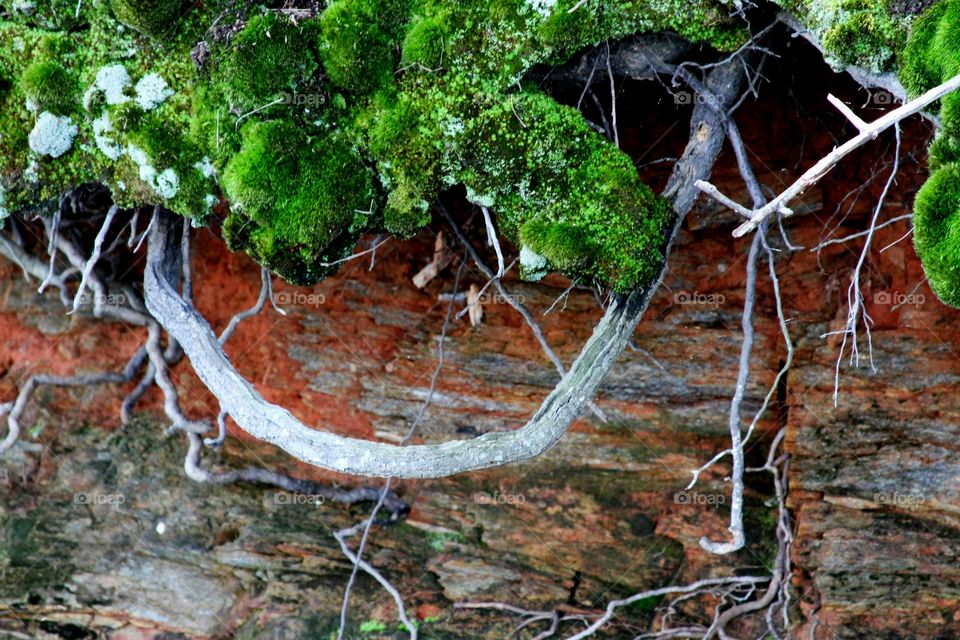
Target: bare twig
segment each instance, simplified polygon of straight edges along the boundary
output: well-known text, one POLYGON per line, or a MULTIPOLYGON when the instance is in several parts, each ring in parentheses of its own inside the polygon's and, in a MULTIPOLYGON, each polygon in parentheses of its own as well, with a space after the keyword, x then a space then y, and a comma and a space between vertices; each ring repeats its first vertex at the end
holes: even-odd
POLYGON ((86 374, 70 376, 62 376, 42 374, 30 376, 21 388, 16 400, 12 405, 8 403, 3 407, 10 412, 7 417, 8 433, 0 445, 0 453, 7 451, 17 440, 21 431, 20 419, 36 389, 41 386, 80 387, 110 384, 121 384, 130 381, 146 358, 146 352, 142 347, 131 358, 121 372, 114 373, 86 374))
POLYGON ((609 601, 605 613, 584 630, 571 636, 566 640, 581 640, 593 635, 613 618, 618 608, 628 606, 639 601, 671 594, 693 592, 711 586, 744 585, 751 585, 762 584, 771 580, 770 576, 732 576, 734 577, 705 579, 683 586, 672 586, 638 593, 624 599, 609 601))
POLYGON ((118 211, 117 205, 112 205, 109 209, 102 225, 98 233, 95 238, 92 252, 83 269, 80 282, 74 298, 72 308, 69 313, 77 312, 83 300, 88 280, 100 257, 102 245, 109 230, 111 224, 118 211))
POLYGON ((384 239, 376 241, 369 249, 354 253, 346 257, 330 262, 321 262, 320 264, 325 267, 334 266, 354 260, 369 254, 374 254, 376 250, 390 241, 391 237, 389 236, 384 239))
POLYGON ((736 551, 743 547, 745 540, 742 520, 744 455, 742 443, 741 420, 740 410, 749 377, 751 352, 754 340, 753 311, 756 296, 757 260, 763 230, 754 237, 747 259, 747 278, 745 286, 745 298, 741 324, 743 334, 737 378, 733 397, 731 401, 729 417, 729 428, 731 439, 731 453, 733 460, 733 467, 731 475, 732 497, 731 502, 730 531, 733 538, 728 542, 714 542, 705 537, 700 539, 700 546, 711 553, 724 554, 736 551))
POLYGON ((172 430, 182 430, 191 433, 201 434, 209 430, 209 426, 206 422, 190 420, 183 412, 180 406, 178 390, 169 378, 166 361, 161 348, 161 334, 160 327, 154 323, 150 323, 146 348, 152 365, 155 370, 154 381, 163 393, 164 399, 164 412, 170 420, 172 430))
POLYGON ((861 254, 851 276, 851 280, 847 293, 848 312, 844 328, 838 331, 828 332, 821 337, 840 334, 842 338, 839 353, 835 367, 833 400, 836 407, 838 404, 840 367, 848 342, 850 347, 850 359, 852 364, 859 367, 858 325, 862 316, 868 347, 868 354, 871 367, 874 371, 870 327, 872 320, 866 310, 860 285, 861 273, 871 246, 878 219, 886 198, 899 170, 899 161, 901 137, 899 123, 894 126, 896 145, 893 167, 875 208, 861 254))
POLYGON ((497 258, 498 268, 494 278, 502 278, 504 274, 504 260, 503 255, 493 222, 489 211, 487 207, 483 206, 481 208, 484 219, 488 242, 488 246, 492 246, 495 250, 497 258))
POLYGON ((75 270, 66 270, 60 273, 50 274, 48 265, 27 252, 17 243, 0 234, 0 254, 16 264, 22 271, 25 277, 33 276, 39 280, 48 279, 48 284, 58 288, 60 301, 67 307, 71 304, 71 300, 66 282, 68 278, 75 270))
POLYGON ((870 234, 872 232, 897 223, 904 220, 909 220, 913 218, 913 213, 900 215, 862 231, 858 232, 839 238, 835 238, 827 240, 808 250, 811 252, 817 252, 830 245, 845 243, 870 234))
POLYGON ((37 291, 42 293, 55 276, 55 266, 57 250, 57 244, 61 215, 65 200, 67 194, 62 194, 60 201, 60 205, 55 212, 53 219, 48 228, 53 231, 49 235, 48 245, 49 265, 48 275, 42 281, 37 291))
POLYGON ((620 147, 617 119, 617 101, 615 81, 611 66, 610 55, 610 48, 609 41, 605 42, 606 50, 606 65, 610 88, 611 100, 611 125, 613 136, 613 140, 616 147, 620 147))
MULTIPOLYGON (((747 210, 743 207, 733 208, 728 197, 720 202, 741 213, 746 210, 751 218, 733 231, 734 237, 740 237, 757 228, 759 223, 778 211, 787 216, 792 215, 793 211, 787 207, 788 203, 822 178, 843 158, 859 147, 876 138, 884 131, 910 116, 920 112, 931 104, 960 87, 960 74, 913 100, 890 112, 870 123, 855 137, 835 149, 820 160, 796 181, 764 206, 753 210, 747 210)), ((716 199, 716 190, 708 181, 700 180, 696 186, 716 199)))
POLYGON ((234 315, 230 320, 227 326, 218 338, 219 343, 223 345, 232 335, 241 322, 260 313, 264 307, 269 294, 270 286, 270 274, 266 267, 261 267, 261 287, 259 295, 254 305, 249 308, 234 315))
POLYGON ((418 640, 418 628, 410 619, 405 608, 402 597, 398 591, 380 572, 367 562, 363 560, 351 551, 345 540, 349 535, 355 535, 364 524, 360 523, 349 529, 336 532, 334 535, 340 545, 342 551, 354 565, 361 568, 378 582, 390 595, 396 604, 401 622, 407 630, 411 640, 418 640))
MULTIPOLYGON (((340 530, 335 535, 345 553, 353 562, 353 568, 345 590, 340 616, 340 626, 338 632, 338 640, 342 640, 346 628, 347 614, 351 592, 356 578, 358 568, 362 567, 361 558, 378 511, 392 484, 393 478, 388 478, 381 493, 381 497, 375 506, 371 515, 366 521, 348 529, 340 530), (350 555, 345 538, 355 534, 362 528, 363 533, 355 556, 350 555)), ((405 437, 401 442, 401 446, 408 444, 413 438, 424 415, 432 402, 439 376, 444 364, 445 354, 445 341, 451 318, 454 302, 466 262, 464 257, 460 262, 438 343, 438 361, 433 373, 427 395, 420 407, 405 437)), ((397 604, 401 620, 410 633, 411 640, 417 640, 417 628, 408 622, 403 603, 397 591, 382 576, 378 577, 364 566, 364 570, 380 582, 391 594, 397 604)))

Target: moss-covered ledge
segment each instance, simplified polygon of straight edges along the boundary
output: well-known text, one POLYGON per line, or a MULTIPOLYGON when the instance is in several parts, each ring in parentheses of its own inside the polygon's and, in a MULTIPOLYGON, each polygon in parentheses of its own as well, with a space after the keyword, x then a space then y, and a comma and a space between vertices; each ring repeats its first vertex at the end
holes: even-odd
POLYGON ((122 208, 158 203, 202 226, 222 197, 230 206, 223 226, 227 242, 294 283, 309 284, 331 273, 330 264, 347 255, 362 234, 374 231, 409 237, 430 220, 429 206, 443 189, 462 183, 472 201, 491 208, 502 232, 522 249, 525 274, 534 279, 552 270, 623 294, 648 281, 659 261, 667 206, 641 182, 629 158, 588 126, 578 112, 560 105, 523 79, 533 66, 558 64, 589 45, 634 34, 673 31, 694 42, 731 51, 748 35, 732 0, 588 0, 573 11, 575 0, 498 0, 494 2, 441 2, 434 0, 335 0, 316 16, 257 2, 239 10, 225 0, 212 0, 199 6, 150 0, 94 0, 82 3, 48 0, 30 3, 0 1, 0 39, 11 44, 0 55, 0 217, 54 200, 66 188, 84 182, 105 182, 122 208))

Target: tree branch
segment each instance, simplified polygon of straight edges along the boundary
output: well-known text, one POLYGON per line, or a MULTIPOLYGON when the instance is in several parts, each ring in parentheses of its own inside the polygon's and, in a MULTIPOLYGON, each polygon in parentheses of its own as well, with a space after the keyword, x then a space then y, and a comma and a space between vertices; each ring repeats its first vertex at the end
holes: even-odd
MULTIPOLYGON (((763 206, 750 211, 750 219, 735 229, 733 233, 734 237, 740 237, 753 230, 763 221, 776 212, 781 212, 786 216, 792 215, 793 211, 787 207, 788 203, 822 178, 843 158, 859 147, 876 138, 884 131, 908 117, 921 111, 936 101, 960 87, 960 74, 865 126, 858 135, 826 155, 784 191, 763 206)), ((707 181, 698 180, 695 186, 729 207, 729 199, 716 197, 717 189, 707 181)), ((744 207, 733 209, 739 212, 744 207)), ((854 121, 855 126, 862 126, 854 121)), ((857 118, 860 123, 864 122, 857 118)))
MULTIPOLYGON (((506 464, 535 457, 554 445, 587 404, 627 344, 665 273, 668 251, 698 193, 694 182, 708 177, 724 140, 724 125, 712 110, 697 104, 691 124, 691 137, 683 156, 676 164, 664 194, 672 204, 674 212, 662 249, 664 258, 658 276, 644 287, 614 299, 573 365, 525 426, 515 431, 487 433, 475 439, 405 447, 344 437, 312 429, 294 418, 287 410, 267 402, 251 384, 238 373, 224 353, 208 322, 176 293, 171 265, 178 254, 172 240, 173 220, 168 212, 159 212, 151 230, 144 285, 148 310, 181 345, 199 377, 240 427, 256 438, 275 444, 294 457, 315 466, 358 475, 413 478, 439 477, 506 464)), ((743 71, 737 60, 712 70, 707 82, 729 104, 735 100, 743 81, 743 71)))

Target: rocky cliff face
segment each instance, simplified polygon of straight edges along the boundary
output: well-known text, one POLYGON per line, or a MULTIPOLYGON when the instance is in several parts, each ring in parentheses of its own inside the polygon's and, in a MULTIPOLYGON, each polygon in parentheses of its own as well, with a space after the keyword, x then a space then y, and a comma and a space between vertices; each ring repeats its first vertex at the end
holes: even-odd
MULTIPOLYGON (((507 637, 517 620, 501 614, 451 609, 455 601, 497 600, 538 609, 591 609, 636 591, 718 575, 768 572, 774 555, 772 489, 765 475, 748 476, 747 548, 729 557, 708 556, 696 543, 703 534, 719 540, 727 525, 726 466, 705 474, 694 494, 680 494, 694 469, 726 446, 727 411, 736 372, 747 243, 730 238, 733 219, 714 205, 704 202, 691 216, 671 258, 669 278, 597 400, 610 421, 584 416, 554 450, 534 461, 486 472, 399 486, 414 508, 406 522, 375 530, 367 556, 395 582, 429 638, 507 637)), ((958 519, 955 389, 960 376, 958 316, 931 295, 908 239, 881 250, 907 233, 909 221, 879 229, 862 276, 872 327, 873 358, 841 363, 839 404, 833 404, 834 368, 841 345, 822 335, 843 325, 848 281, 864 239, 809 251, 823 240, 864 230, 891 166, 893 144, 884 137, 844 163, 818 187, 809 191, 785 228, 796 252, 771 233, 797 359, 748 453, 748 464, 762 463, 776 429, 786 427, 791 464, 789 503, 795 523, 793 637, 844 638, 955 637, 959 632, 958 519)), ((149 395, 134 425, 121 429, 115 412, 125 390, 41 391, 22 440, 0 463, 0 620, 12 637, 115 638, 327 638, 334 628, 349 567, 331 533, 361 519, 368 509, 278 498, 274 490, 251 486, 208 487, 190 483, 181 471, 185 442, 165 435, 156 395, 149 395)), ((242 325, 227 349, 239 369, 269 398, 320 429, 398 442, 427 394, 446 305, 437 298, 453 286, 450 268, 421 292, 410 279, 429 259, 440 223, 410 242, 392 241, 378 250, 373 268, 363 259, 348 263, 337 276, 309 290, 277 285, 286 318, 268 310, 242 325)), ((521 426, 557 379, 524 323, 503 300, 490 299, 480 327, 456 320, 445 340, 446 362, 420 436, 432 442, 521 426)), ((778 190, 846 135, 841 118, 826 111, 825 94, 833 91, 869 117, 889 107, 812 62, 812 55, 791 52, 765 69, 774 82, 737 115, 762 182, 778 190)), ((6 401, 29 373, 102 370, 121 366, 141 338, 138 330, 63 314, 54 299, 37 296, 12 265, 4 265, 0 303, 0 388, 6 401)), ((650 180, 661 180, 685 141, 688 104, 660 94, 652 83, 624 82, 620 107, 621 141, 650 180)), ((245 258, 224 253, 221 242, 204 230, 195 243, 196 300, 216 329, 257 297, 258 272, 245 258)), ((541 320, 547 339, 568 363, 603 312, 591 292, 575 290, 548 315, 541 315, 567 287, 559 278, 536 285, 509 283, 541 320)), ((785 355, 768 280, 761 278, 755 346, 744 414, 757 410, 785 355)), ((322 474, 232 430, 223 454, 206 456, 204 464, 231 468, 252 462, 306 477, 356 485, 371 482, 322 474)), ((906 126, 897 186, 880 213, 882 221, 907 212, 924 173, 923 154, 930 128, 919 120, 906 126)), ((389 637, 394 630, 392 602, 362 575, 351 612, 353 638, 389 637)), ((218 407, 183 363, 176 371, 186 410, 195 417, 214 416, 218 407)), ((608 637, 633 637, 649 626, 656 602, 619 616, 608 637)), ((723 191, 747 201, 730 156, 723 156, 713 179, 723 191)), ((756 620, 729 629, 737 638, 758 636, 756 620)), ((484 283, 481 275, 467 268, 463 285, 484 283)), ((702 601, 685 612, 707 617, 702 601)))

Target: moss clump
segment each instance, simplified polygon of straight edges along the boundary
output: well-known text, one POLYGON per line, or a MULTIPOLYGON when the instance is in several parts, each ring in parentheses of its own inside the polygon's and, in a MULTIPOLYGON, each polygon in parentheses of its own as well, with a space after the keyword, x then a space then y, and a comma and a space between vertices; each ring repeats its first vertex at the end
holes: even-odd
POLYGON ((213 81, 223 90, 231 108, 245 112, 266 107, 272 102, 282 101, 284 92, 294 92, 300 84, 309 79, 317 69, 316 56, 303 32, 310 27, 298 27, 289 20, 274 13, 268 13, 251 18, 242 30, 225 45, 225 49, 216 56, 216 68, 213 81))
MULTIPOLYGON (((943 0, 924 13, 914 24, 907 47, 904 51, 901 78, 911 94, 918 95, 960 73, 960 50, 955 43, 960 42, 960 0, 943 0)), ((954 93, 942 98, 940 111, 941 125, 930 152, 930 162, 932 169, 960 159, 960 96, 954 93)))
POLYGON ((534 89, 522 87, 524 76, 533 66, 561 61, 590 44, 639 32, 672 29, 692 39, 729 50, 746 36, 727 0, 589 0, 573 14, 567 13, 577 0, 333 0, 318 17, 292 19, 273 3, 210 0, 200 3, 112 0, 86 1, 69 35, 53 31, 34 14, 13 11, 0 2, 0 64, 0 183, 4 210, 21 210, 85 179, 105 181, 122 207, 158 203, 201 223, 222 189, 232 208, 223 225, 230 246, 245 251, 292 282, 309 284, 333 271, 329 265, 351 250, 360 233, 377 230, 408 237, 430 221, 429 207, 442 189, 464 183, 475 203, 490 205, 500 227, 540 269, 532 278, 551 269, 623 292, 649 278, 658 253, 666 207, 640 180, 628 157, 588 129, 581 116, 534 89), (23 109, 28 100, 50 111, 67 110, 78 130, 70 150, 57 157, 34 157, 27 140, 36 114, 23 109))
POLYGON ((641 182, 630 159, 589 128, 576 110, 560 105, 542 93, 530 89, 511 96, 481 113, 464 133, 465 168, 461 177, 477 202, 491 205, 499 214, 500 226, 515 243, 546 259, 549 267, 591 284, 599 283, 624 293, 651 277, 661 257, 662 234, 669 206, 641 182))
POLYGON ((902 47, 905 41, 905 32, 901 25, 897 24, 882 8, 874 6, 869 10, 855 12, 845 20, 830 27, 824 34, 822 44, 829 51, 834 52, 841 61, 853 63, 866 61, 869 67, 886 68, 892 64, 896 54, 902 47))
POLYGON ((946 304, 960 308, 960 163, 950 163, 935 171, 917 194, 914 215, 914 244, 918 255, 921 259, 931 289, 946 304))
POLYGON ((111 4, 115 17, 122 23, 143 34, 156 38, 167 36, 176 30, 179 20, 184 8, 182 0, 111 0, 111 4))
POLYGON ((418 65, 427 69, 438 69, 442 67, 445 53, 445 45, 450 35, 448 31, 448 21, 442 16, 421 17, 413 21, 403 40, 401 61, 403 65, 418 65))
POLYGON ((384 224, 388 231, 401 237, 409 237, 430 220, 428 206, 437 196, 444 183, 443 164, 445 146, 438 124, 424 112, 426 97, 405 92, 397 96, 382 95, 369 114, 368 146, 373 156, 378 159, 383 170, 381 180, 390 191, 384 213, 384 224))
POLYGON ((894 14, 890 9, 890 0, 774 0, 781 6, 795 15, 817 38, 832 62, 838 66, 855 65, 879 72, 893 69, 905 43, 911 17, 894 14))
MULTIPOLYGON (((580 0, 559 0, 551 10, 546 11, 539 29, 544 42, 554 50, 553 60, 565 59, 582 47, 639 32, 671 30, 694 42, 704 42, 720 50, 733 50, 748 37, 748 32, 730 19, 732 8, 729 3, 700 0, 655 0, 624 2, 610 2, 606 0, 588 0, 571 13, 572 9, 580 0)), ((537 6, 548 6, 547 2, 533 2, 537 6)))
POLYGON ((319 50, 327 74, 333 83, 346 90, 361 93, 367 93, 388 83, 392 80, 395 64, 395 52, 408 17, 409 5, 405 0, 335 0, 322 14, 319 50))
MULTIPOLYGON (((917 194, 914 207, 914 243, 932 290, 946 304, 960 308, 960 95, 953 93, 942 98, 940 109, 940 128, 930 150, 929 162, 933 173, 917 194)), ((960 51, 955 44, 960 41, 960 0, 942 0, 916 20, 903 56, 901 77, 911 94, 920 94, 960 73, 960 51)))
POLYGON ((943 1, 931 7, 914 21, 911 28, 908 44, 902 55, 898 76, 906 88, 913 94, 920 94, 938 84, 943 74, 942 64, 949 59, 942 55, 930 55, 930 52, 939 46, 938 30, 950 3, 943 1))
POLYGON ((62 65, 49 60, 33 62, 24 71, 20 78, 20 88, 26 98, 29 110, 39 112, 48 111, 55 114, 67 114, 75 111, 78 105, 77 94, 77 83, 62 65))
POLYGON ((358 154, 339 136, 333 134, 310 139, 289 122, 277 120, 256 123, 244 128, 241 151, 228 163, 223 176, 223 186, 231 204, 231 218, 224 229, 231 247, 241 248, 292 283, 305 284, 313 283, 333 270, 325 264, 339 259, 345 251, 350 251, 361 234, 373 226, 376 200, 371 173, 362 163, 358 154))

